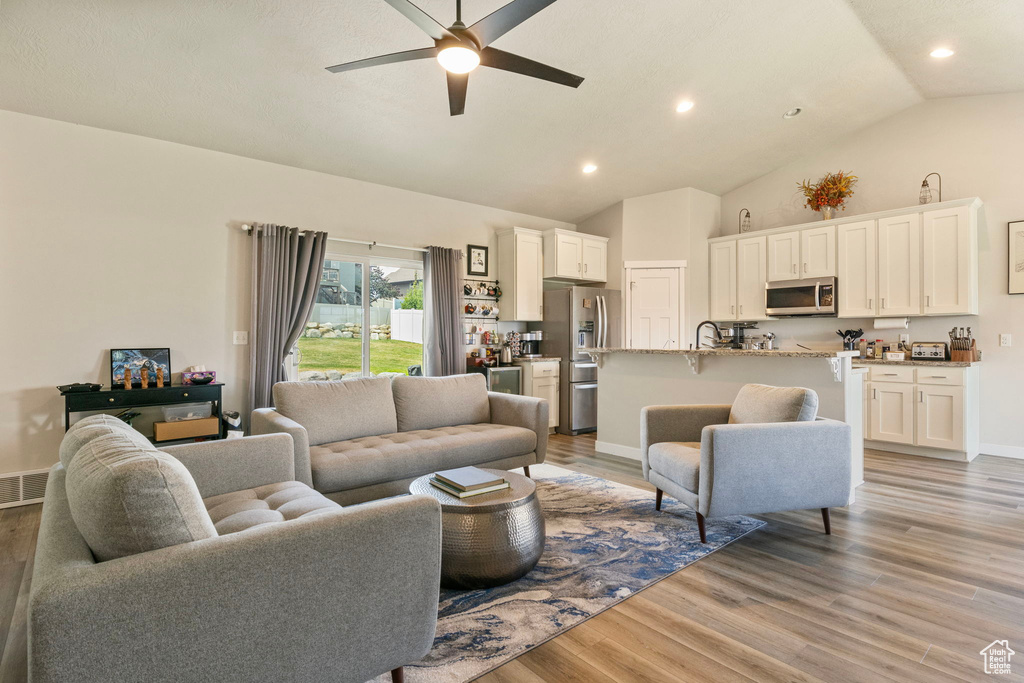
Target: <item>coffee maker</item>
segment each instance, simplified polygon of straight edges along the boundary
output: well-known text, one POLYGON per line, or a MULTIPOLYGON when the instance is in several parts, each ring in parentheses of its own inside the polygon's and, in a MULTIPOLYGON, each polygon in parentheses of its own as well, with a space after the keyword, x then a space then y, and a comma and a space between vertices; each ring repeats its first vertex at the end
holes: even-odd
POLYGON ((540 344, 543 338, 543 332, 539 331, 525 332, 521 334, 521 352, 520 357, 525 358, 534 358, 541 357, 540 344))

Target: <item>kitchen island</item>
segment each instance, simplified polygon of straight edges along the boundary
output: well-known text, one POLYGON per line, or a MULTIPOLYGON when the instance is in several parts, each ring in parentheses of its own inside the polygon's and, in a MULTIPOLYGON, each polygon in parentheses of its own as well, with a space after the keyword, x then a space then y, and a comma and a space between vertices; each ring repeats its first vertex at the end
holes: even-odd
POLYGON ((779 386, 799 386, 813 389, 819 397, 819 415, 846 422, 852 426, 851 501, 854 488, 863 481, 864 368, 853 368, 852 361, 859 353, 855 351, 808 350, 646 349, 601 348, 585 350, 599 365, 599 378, 597 452, 640 459, 640 410, 648 405, 716 404, 731 403, 742 386, 751 382, 779 386))

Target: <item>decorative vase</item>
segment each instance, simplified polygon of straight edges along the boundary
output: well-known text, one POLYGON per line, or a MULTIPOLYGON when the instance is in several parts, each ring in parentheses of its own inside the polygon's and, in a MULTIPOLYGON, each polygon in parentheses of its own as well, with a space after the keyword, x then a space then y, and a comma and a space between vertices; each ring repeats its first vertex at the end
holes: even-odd
POLYGON ((822 215, 822 220, 830 220, 834 217, 835 213, 835 207, 829 206, 821 206, 819 209, 822 215))

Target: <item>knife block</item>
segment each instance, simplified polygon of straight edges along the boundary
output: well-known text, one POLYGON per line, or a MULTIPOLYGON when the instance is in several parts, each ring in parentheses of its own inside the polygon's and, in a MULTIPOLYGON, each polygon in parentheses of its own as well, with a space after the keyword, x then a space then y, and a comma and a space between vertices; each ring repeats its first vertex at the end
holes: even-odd
POLYGON ((970 348, 961 350, 951 350, 950 360, 953 362, 974 362, 979 360, 979 353, 977 349, 976 340, 972 340, 970 348))

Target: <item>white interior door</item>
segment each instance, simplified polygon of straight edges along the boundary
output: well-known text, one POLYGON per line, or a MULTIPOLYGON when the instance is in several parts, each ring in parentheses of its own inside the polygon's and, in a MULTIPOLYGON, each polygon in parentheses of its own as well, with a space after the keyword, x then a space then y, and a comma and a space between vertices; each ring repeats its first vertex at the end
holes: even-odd
POLYGON ((628 270, 631 276, 629 289, 627 290, 630 328, 629 333, 629 348, 668 349, 680 349, 680 327, 681 315, 679 277, 681 271, 677 268, 639 268, 628 270))

